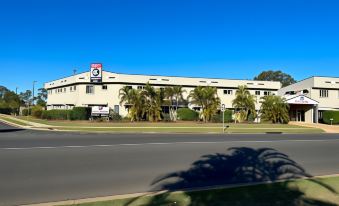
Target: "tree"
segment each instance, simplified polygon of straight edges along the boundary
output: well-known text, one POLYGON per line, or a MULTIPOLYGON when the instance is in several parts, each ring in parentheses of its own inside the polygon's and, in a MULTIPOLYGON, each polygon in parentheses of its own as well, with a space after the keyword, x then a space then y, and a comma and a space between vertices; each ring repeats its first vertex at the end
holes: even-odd
POLYGON ((142 92, 142 96, 143 94, 146 100, 145 108, 147 119, 150 121, 156 121, 161 120, 161 116, 162 110, 161 108, 163 101, 165 94, 164 96, 164 91, 161 89, 156 89, 153 87, 148 83, 145 86, 143 91, 142 92))
POLYGON ((277 81, 281 82, 283 88, 284 87, 285 87, 292 84, 296 83, 296 81, 291 75, 284 73, 281 71, 280 70, 276 71, 268 70, 269 71, 264 71, 259 74, 259 75, 254 78, 254 80, 271 81, 277 81))
POLYGON ((201 114, 204 122, 210 121, 212 116, 216 113, 220 104, 220 100, 218 96, 217 95, 217 89, 214 87, 206 86, 208 87, 199 86, 190 92, 190 93, 188 97, 191 101, 191 103, 200 106, 202 110, 201 114))
POLYGON ((5 93, 11 91, 8 89, 4 86, 0 86, 0 99, 3 98, 5 93))
POLYGON ((255 113, 255 103, 254 96, 250 94, 249 89, 248 91, 247 86, 243 85, 241 86, 239 86, 237 90, 235 95, 236 95, 235 99, 232 102, 233 107, 240 112, 238 113, 239 115, 238 117, 240 122, 247 120, 248 116, 250 113, 254 115, 255 113))
POLYGON ((164 91, 165 95, 165 99, 166 98, 170 100, 170 116, 171 120, 176 121, 177 119, 177 112, 179 104, 179 101, 183 100, 183 93, 187 92, 186 91, 185 89, 184 91, 182 86, 174 86, 172 87, 166 87, 164 91), (173 102, 175 102, 175 111, 173 108, 173 102))
POLYGON ((25 92, 21 92, 19 95, 20 99, 27 105, 28 105, 30 104, 32 99, 31 100, 32 94, 31 90, 26 90, 25 92))
POLYGON ((9 90, 6 90, 3 95, 4 96, 0 97, 0 107, 3 108, 9 108, 11 113, 13 113, 17 114, 19 111, 20 104, 21 102, 19 96, 13 92, 9 90))
POLYGON ((140 121, 145 112, 144 107, 145 109, 145 99, 141 92, 141 91, 133 89, 129 86, 124 86, 124 87, 120 89, 119 94, 120 100, 121 98, 120 104, 121 106, 124 102, 125 103, 129 106, 130 106, 128 110, 131 121, 140 121))
POLYGON ((181 85, 179 86, 173 86, 173 92, 174 98, 176 103, 175 112, 174 120, 176 121, 177 117, 177 113, 179 102, 180 101, 184 99, 183 97, 183 93, 187 92, 186 91, 186 89, 185 91, 181 85))
POLYGON ((285 99, 279 96, 270 95, 268 96, 262 97, 261 106, 261 117, 263 120, 272 121, 272 123, 288 123, 289 119, 289 107, 288 103, 286 103, 285 99))
POLYGON ((35 98, 37 101, 37 105, 42 106, 40 107, 45 107, 46 105, 46 100, 48 95, 47 94, 47 90, 44 88, 39 88, 38 90, 38 94, 36 98, 35 98))

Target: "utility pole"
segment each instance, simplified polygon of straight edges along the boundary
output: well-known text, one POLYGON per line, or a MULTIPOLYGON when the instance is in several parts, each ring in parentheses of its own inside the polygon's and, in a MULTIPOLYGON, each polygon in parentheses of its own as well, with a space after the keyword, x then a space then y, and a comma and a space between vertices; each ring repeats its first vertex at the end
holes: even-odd
POLYGON ((73 69, 73 75, 76 75, 77 69, 75 69, 77 68, 73 69))
POLYGON ((17 86, 15 92, 16 94, 17 96, 17 92, 18 88, 17 86))

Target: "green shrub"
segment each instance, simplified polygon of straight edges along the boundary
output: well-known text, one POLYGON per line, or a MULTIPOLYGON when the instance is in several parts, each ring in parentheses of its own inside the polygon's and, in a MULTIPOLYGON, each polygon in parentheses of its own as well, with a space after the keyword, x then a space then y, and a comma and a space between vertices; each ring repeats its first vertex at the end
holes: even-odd
POLYGON ((91 111, 90 107, 74 107, 71 111, 71 120, 88 120, 90 116, 91 112, 91 111))
POLYGON ((30 114, 30 110, 26 109, 23 109, 22 112, 22 116, 28 116, 30 114))
POLYGON ((121 115, 120 115, 112 110, 110 112, 110 119, 113 121, 122 121, 122 119, 121 115))
POLYGON ((43 110, 43 107, 38 105, 34 106, 31 108, 31 115, 37 118, 41 118, 43 110))
POLYGON ((162 116, 162 121, 168 122, 172 121, 170 117, 170 114, 166 113, 163 113, 162 116))
MULTIPOLYGON (((232 116, 233 112, 230 110, 225 110, 224 113, 224 122, 227 123, 233 122, 232 121, 232 116)), ((215 123, 221 123, 222 121, 222 113, 220 112, 219 114, 213 115, 211 121, 215 123)))
POLYGON ((3 114, 11 114, 12 110, 11 108, 7 107, 1 107, 0 109, 0 113, 3 114))
POLYGON ((72 115, 72 110, 63 110, 55 109, 53 110, 44 110, 41 117, 44 119, 53 120, 70 120, 72 115))
POLYGON ((254 122, 255 118, 254 114, 252 113, 251 112, 248 116, 248 122, 254 122))
POLYGON ((195 121, 199 119, 199 113, 195 111, 188 108, 182 108, 178 109, 177 113, 178 119, 185 121, 195 121))
POLYGON ((324 111, 323 114, 323 122, 327 124, 331 124, 331 120, 329 119, 333 119, 332 124, 339 124, 339 111, 324 111))

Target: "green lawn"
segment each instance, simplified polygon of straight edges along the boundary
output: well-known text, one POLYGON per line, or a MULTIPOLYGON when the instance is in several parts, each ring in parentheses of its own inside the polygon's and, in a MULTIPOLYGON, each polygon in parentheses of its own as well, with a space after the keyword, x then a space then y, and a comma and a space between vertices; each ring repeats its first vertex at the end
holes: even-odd
POLYGON ((25 126, 30 126, 30 125, 21 121, 19 121, 15 119, 6 117, 1 115, 0 118, 1 119, 5 120, 5 121, 13 123, 18 125, 25 126))
MULTIPOLYGON (((158 122, 154 123, 150 122, 112 122, 68 121, 63 120, 58 121, 54 120, 44 120, 31 117, 17 117, 17 118, 47 125, 56 129, 74 131, 97 132, 128 132, 126 133, 149 132, 174 133, 222 133, 222 124, 220 123, 182 122, 158 122)), ((229 128, 225 130, 225 133, 261 133, 272 132, 295 133, 322 133, 324 130, 313 128, 308 128, 294 125, 282 124, 269 124, 265 123, 257 124, 240 124, 228 123, 229 128)))
POLYGON ((257 185, 222 189, 214 189, 190 192, 171 192, 155 195, 149 195, 132 198, 121 199, 108 201, 77 204, 79 206, 164 206, 246 206, 250 205, 259 206, 311 206, 323 206, 338 205, 339 201, 339 197, 337 193, 339 192, 339 177, 316 178, 311 180, 299 180, 257 185))
MULTIPOLYGON (((91 128, 69 127, 59 127, 55 129, 62 130, 76 131, 97 132, 101 132, 136 133, 145 132, 153 133, 151 132, 158 133, 222 133, 222 128, 208 128, 204 127, 188 128, 177 128, 179 127, 173 128, 170 127, 166 128, 148 128, 144 127, 138 128, 133 127, 117 128, 111 127, 113 128, 91 128)), ((225 133, 261 133, 272 132, 295 133, 319 133, 324 132, 320 129, 308 128, 265 128, 267 129, 259 128, 230 128, 226 130, 225 129, 225 133)))

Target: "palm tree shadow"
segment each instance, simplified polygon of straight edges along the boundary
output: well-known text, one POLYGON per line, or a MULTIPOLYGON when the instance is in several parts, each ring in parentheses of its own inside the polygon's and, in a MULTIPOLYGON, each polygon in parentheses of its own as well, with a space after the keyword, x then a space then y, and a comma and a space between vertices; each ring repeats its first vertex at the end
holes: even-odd
MULTIPOLYGON (((195 161, 188 170, 175 172, 156 178, 152 183, 154 190, 166 190, 170 191, 181 190, 188 190, 192 188, 201 188, 221 186, 228 186, 242 184, 269 182, 279 182, 274 184, 263 184, 246 187, 240 187, 231 189, 231 193, 226 190, 220 189, 209 190, 204 192, 185 192, 185 196, 189 199, 189 203, 181 203, 171 197, 170 193, 165 193, 154 197, 145 205, 197 205, 201 206, 206 205, 290 205, 319 205, 328 206, 333 204, 307 197, 302 190, 297 187, 289 187, 289 181, 278 181, 312 177, 299 165, 294 161, 290 159, 287 155, 270 148, 262 148, 256 149, 245 147, 229 148, 227 155, 219 153, 202 156, 200 160, 195 161)), ((335 190, 322 182, 315 179, 308 179, 311 183, 326 189, 329 193, 337 194, 335 190)), ((129 204, 133 205, 137 199, 129 201, 129 204)))

